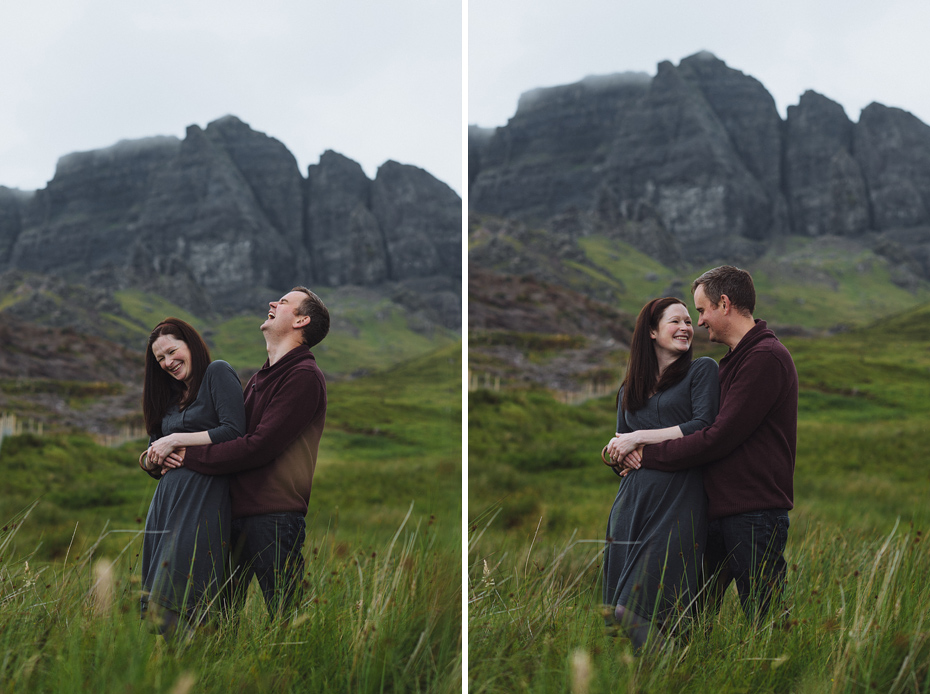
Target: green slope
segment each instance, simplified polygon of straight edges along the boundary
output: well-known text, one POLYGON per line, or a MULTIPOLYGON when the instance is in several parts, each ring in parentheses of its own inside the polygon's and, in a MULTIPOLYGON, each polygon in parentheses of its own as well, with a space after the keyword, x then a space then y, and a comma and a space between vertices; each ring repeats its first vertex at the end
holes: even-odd
MULTIPOLYGON (((796 516, 806 523, 820 521, 862 529, 889 530, 897 519, 916 522, 929 519, 925 500, 930 491, 930 471, 926 465, 926 451, 930 446, 930 428, 926 423, 930 414, 930 322, 930 305, 921 305, 858 330, 817 339, 785 338, 797 366, 800 378, 798 455, 795 482, 796 516)), ((494 392, 479 389, 469 395, 469 515, 474 518, 488 509, 500 507, 497 531, 523 533, 543 519, 543 526, 561 533, 579 528, 583 536, 599 536, 616 489, 616 479, 599 461, 599 451, 612 435, 615 411, 612 397, 590 400, 579 406, 562 405, 543 391, 494 392)))
MULTIPOLYGON (((413 522, 428 522, 430 515, 442 520, 446 540, 458 547, 459 533, 461 472, 461 345, 457 342, 390 369, 356 379, 329 384, 327 421, 310 506, 311 527, 317 532, 336 531, 375 538, 390 537, 414 503, 413 522)), ((71 556, 85 551, 102 532, 118 530, 105 538, 100 553, 111 556, 136 542, 156 483, 138 469, 136 459, 145 441, 133 442, 117 448, 102 447, 85 435, 25 435, 4 437, 0 446, 0 475, 5 480, 0 496, 0 519, 7 525, 0 533, 0 542, 12 529, 11 521, 22 511, 38 501, 26 523, 17 532, 12 550, 21 555, 34 551, 39 558, 62 557, 71 545, 71 556)))
MULTIPOLYGON (((331 316, 331 331, 324 341, 313 350, 326 374, 338 376, 387 368, 391 365, 457 341, 459 337, 452 331, 437 327, 423 328, 403 309, 389 300, 361 290, 336 289, 323 291, 331 316)), ((173 315, 189 322, 203 334, 211 348, 213 357, 226 360, 238 369, 258 369, 267 358, 260 328, 265 316, 260 314, 222 319, 199 318, 188 313, 161 297, 134 290, 116 292, 116 298, 127 318, 111 318, 138 335, 143 346, 152 327, 165 317, 173 315)))
MULTIPOLYGON (((777 325, 819 330, 866 325, 884 314, 898 312, 930 300, 930 290, 925 282, 912 292, 897 286, 892 280, 892 270, 887 260, 867 250, 839 241, 805 239, 794 237, 783 241, 758 261, 741 265, 752 273, 757 293, 757 306, 755 315, 777 325)), ((569 265, 577 271, 567 282, 570 286, 599 283, 617 292, 619 305, 634 316, 648 299, 660 295, 676 282, 687 298, 692 280, 709 267, 694 266, 682 271, 668 268, 623 242, 593 236, 578 240, 589 265, 583 269, 580 264, 569 265), (587 280, 580 282, 579 273, 587 280)))

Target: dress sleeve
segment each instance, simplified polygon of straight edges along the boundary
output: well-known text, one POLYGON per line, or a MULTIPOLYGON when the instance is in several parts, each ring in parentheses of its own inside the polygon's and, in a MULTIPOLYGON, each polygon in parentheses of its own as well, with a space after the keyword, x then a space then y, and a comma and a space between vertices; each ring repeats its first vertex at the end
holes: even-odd
POLYGON ((692 419, 679 425, 684 436, 688 435, 710 426, 714 421, 719 409, 719 390, 718 367, 715 361, 708 357, 702 357, 694 362, 689 375, 690 379, 690 388, 692 419))
POLYGON ((237 374, 227 362, 218 360, 213 362, 209 365, 204 378, 204 386, 208 388, 213 405, 218 417, 218 425, 207 430, 208 435, 213 443, 228 441, 244 435, 246 431, 246 420, 242 387, 237 374))
MULTIPOLYGON (((160 472, 154 469, 152 470, 146 470, 140 467, 140 469, 155 480, 160 480, 162 476, 160 472)), ((152 434, 149 438, 147 449, 152 444, 158 438, 152 434)))
POLYGON ((617 419, 615 433, 631 433, 632 429, 627 425, 622 408, 623 396, 623 386, 621 386, 618 393, 617 400, 617 419))

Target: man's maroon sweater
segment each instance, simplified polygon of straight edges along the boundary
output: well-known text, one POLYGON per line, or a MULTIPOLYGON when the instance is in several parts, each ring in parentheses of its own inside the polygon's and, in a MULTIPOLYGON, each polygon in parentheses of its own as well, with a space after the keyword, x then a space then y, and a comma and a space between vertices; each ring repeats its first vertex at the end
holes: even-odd
POLYGON ((721 359, 719 367, 720 395, 720 410, 712 425, 685 437, 644 447, 642 466, 653 470, 674 471, 705 464, 704 483, 709 502, 708 517, 714 519, 741 513, 769 509, 793 509, 793 475, 795 465, 797 434, 798 380, 796 368, 790 354, 764 322, 757 320, 755 326, 721 359))
POLYGON ((289 352, 271 366, 267 362, 248 382, 245 393, 246 435, 227 442, 187 448, 183 464, 194 471, 212 475, 233 473, 230 479, 230 492, 233 518, 288 511, 306 514, 327 406, 325 379, 308 347, 300 346, 289 352))

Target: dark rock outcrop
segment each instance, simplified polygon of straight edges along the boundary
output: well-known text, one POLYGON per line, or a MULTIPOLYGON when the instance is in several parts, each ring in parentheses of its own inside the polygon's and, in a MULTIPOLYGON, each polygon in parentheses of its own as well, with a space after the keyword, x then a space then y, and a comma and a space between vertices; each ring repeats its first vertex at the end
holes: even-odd
MULTIPOLYGON (((461 288, 447 278, 461 278, 461 200, 452 190, 421 169, 389 162, 382 166, 375 181, 368 180, 357 163, 330 151, 302 177, 294 157, 281 142, 255 131, 234 116, 225 116, 204 128, 189 126, 185 138, 161 137, 122 142, 105 149, 62 156, 54 177, 45 188, 30 195, 0 188, 0 271, 19 270, 94 281, 113 288, 133 286, 164 294, 180 305, 205 310, 234 311, 267 301, 269 292, 285 292, 293 286, 385 285, 388 293, 397 293, 397 284, 436 276, 461 297, 461 288)), ((435 312, 449 327, 460 327, 460 315, 448 316, 448 301, 437 298, 435 312)))
POLYGON ((311 251, 313 275, 328 285, 357 284, 368 285, 386 281, 389 276, 387 255, 381 230, 370 206, 372 181, 367 178, 359 164, 335 152, 327 151, 320 158, 319 164, 309 166, 306 187, 306 224, 305 245, 311 251))
POLYGON ((877 230, 930 224, 930 127, 908 112, 872 103, 862 111, 854 136, 854 145, 857 159, 868 183, 874 226, 877 230))
POLYGON ((867 188, 860 167, 853 154, 853 125, 840 105, 813 91, 807 91, 802 96, 798 105, 789 107, 787 112, 785 146, 785 184, 790 196, 789 203, 795 231, 806 236, 840 235, 860 235, 869 228, 870 220, 867 188))
POLYGON ((699 263, 728 258, 754 259, 786 234, 867 238, 878 253, 923 255, 920 233, 902 234, 899 230, 930 227, 930 128, 905 111, 873 104, 863 111, 858 124, 850 121, 839 104, 809 90, 782 120, 769 93, 759 81, 731 68, 708 52, 700 52, 675 64, 661 62, 655 76, 614 75, 525 93, 508 125, 494 129, 469 128, 469 211, 514 220, 556 231, 565 215, 588 219, 584 226, 594 233, 623 239, 666 263, 680 257, 699 263))
POLYGON ((0 186, 0 259, 10 257, 13 247, 18 239, 22 228, 22 216, 24 208, 28 205, 30 200, 34 197, 34 193, 25 193, 21 191, 0 186))
POLYGON ((419 168, 388 161, 380 167, 372 186, 371 209, 382 230, 391 279, 400 280, 444 275, 446 270, 460 265, 462 252, 461 239, 462 220, 460 202, 457 195, 447 186, 419 168))

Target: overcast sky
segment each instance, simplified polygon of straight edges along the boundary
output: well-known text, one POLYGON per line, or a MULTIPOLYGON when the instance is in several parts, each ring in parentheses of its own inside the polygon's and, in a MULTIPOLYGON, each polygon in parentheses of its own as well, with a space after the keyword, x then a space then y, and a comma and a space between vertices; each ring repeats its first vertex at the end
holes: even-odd
POLYGON ((856 0, 782 0, 776 3, 747 0, 636 0, 469 0, 468 121, 487 127, 504 125, 514 113, 520 93, 536 87, 571 83, 591 74, 637 71, 655 75, 657 64, 666 59, 677 65, 682 59, 703 49, 712 52, 726 64, 760 80, 772 95, 783 119, 788 105, 795 105, 804 91, 812 89, 840 103, 851 120, 858 121, 860 111, 872 101, 905 109, 930 124, 930 65, 927 32, 930 27, 930 4, 922 0, 888 0, 884 3, 856 0))
POLYGON ((234 114, 257 130, 279 139, 296 156, 302 175, 329 148, 359 162, 371 178, 387 159, 420 166, 461 193, 462 155, 462 7, 457 0, 393 0, 389 4, 367 0, 262 0, 153 0, 145 3, 122 0, 33 0, 1 3, 0 18, 0 186, 40 189, 52 178, 58 158, 66 153, 106 147, 120 140, 156 135, 183 136, 188 124, 204 126, 225 114, 234 114))

